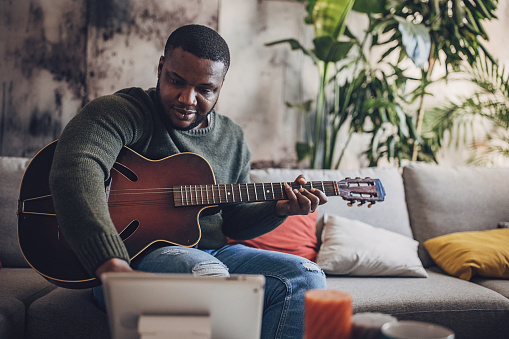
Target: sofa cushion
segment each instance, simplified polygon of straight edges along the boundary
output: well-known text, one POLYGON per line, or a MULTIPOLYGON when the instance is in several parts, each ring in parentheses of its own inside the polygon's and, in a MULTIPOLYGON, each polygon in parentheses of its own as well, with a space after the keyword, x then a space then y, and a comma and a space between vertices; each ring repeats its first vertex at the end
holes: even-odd
POLYGON ((32 269, 24 268, 5 268, 0 271, 0 338, 23 338, 25 325, 25 310, 33 301, 55 289, 55 286, 49 283, 32 269))
POLYGON ((7 295, 21 301, 27 307, 36 299, 50 292, 56 288, 56 286, 50 283, 32 269, 24 268, 5 268, 0 271, 0 298, 7 295))
POLYGON ((482 286, 490 289, 499 293, 509 299, 509 281, 502 279, 494 279, 479 277, 475 277, 471 279, 471 281, 482 286))
POLYGON ((357 170, 326 170, 294 169, 270 169, 250 170, 252 182, 286 182, 295 180, 299 174, 304 174, 308 181, 339 181, 347 177, 369 177, 381 180, 387 194, 384 202, 375 205, 369 209, 365 205, 361 207, 348 207, 346 202, 339 197, 329 197, 328 202, 318 207, 318 216, 317 231, 320 235, 323 225, 322 218, 325 213, 335 214, 346 218, 359 220, 374 226, 379 227, 401 234, 412 237, 405 200, 405 196, 402 179, 398 169, 392 168, 365 168, 357 170))
POLYGON ((61 288, 59 287, 50 293, 36 300, 29 308, 27 312, 26 322, 27 326, 25 339, 45 339, 62 338, 87 339, 92 338, 96 339, 109 338, 109 329, 106 313, 99 309, 93 302, 92 293, 91 289, 81 290, 74 290, 61 288))
POLYGON ((0 259, 4 267, 29 267, 19 248, 17 237, 17 218, 16 214, 17 208, 17 202, 19 195, 20 184, 26 167, 29 161, 27 158, 11 157, 0 157, 0 214, 2 217, 0 220, 0 251, 0 259))
POLYGON ((306 215, 298 215, 290 216, 277 228, 272 231, 254 239, 240 241, 229 239, 228 244, 243 244, 251 247, 293 254, 306 258, 312 261, 316 261, 317 249, 317 241, 316 230, 317 212, 306 215))
POLYGON ((426 240, 424 245, 430 255, 437 264, 448 273, 465 280, 469 280, 475 275, 479 275, 485 277, 509 279, 509 229, 494 229, 485 231, 460 232, 452 233, 426 240))
POLYGON ((459 167, 452 167, 421 163, 413 163, 403 169, 403 176, 407 205, 414 238, 420 243, 419 250, 419 255, 425 267, 433 265, 433 261, 423 246, 424 241, 445 234, 464 231, 477 231, 497 228, 499 221, 509 220, 509 168, 459 167))
POLYGON ((378 312, 392 315, 401 320, 415 320, 435 323, 452 329, 456 334, 456 338, 472 339, 476 338, 505 339, 509 330, 509 299, 496 292, 479 285, 450 276, 427 270, 429 275, 427 279, 411 279, 403 277, 327 277, 327 288, 342 290, 352 295, 352 304, 354 313, 369 312, 378 312))
POLYGON ((358 221, 327 214, 324 217, 324 228, 322 234, 322 242, 317 259, 317 263, 327 274, 365 276, 395 276, 428 277, 417 255, 418 242, 409 237, 358 221))
POLYGON ((19 300, 13 297, 9 296, 0 296, 0 338, 5 339, 15 339, 24 337, 25 319, 25 305, 19 300))

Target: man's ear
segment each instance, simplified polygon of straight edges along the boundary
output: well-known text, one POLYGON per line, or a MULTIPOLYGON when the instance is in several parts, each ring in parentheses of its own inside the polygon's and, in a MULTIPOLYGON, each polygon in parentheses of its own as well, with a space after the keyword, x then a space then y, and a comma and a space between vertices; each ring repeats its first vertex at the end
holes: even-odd
POLYGON ((158 78, 160 77, 164 63, 164 56, 161 56, 159 61, 158 68, 158 78))

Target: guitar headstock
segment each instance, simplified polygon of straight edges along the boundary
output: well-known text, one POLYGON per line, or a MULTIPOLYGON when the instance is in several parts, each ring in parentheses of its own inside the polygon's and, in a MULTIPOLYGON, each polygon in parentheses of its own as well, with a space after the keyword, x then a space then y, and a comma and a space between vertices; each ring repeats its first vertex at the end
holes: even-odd
POLYGON ((363 178, 346 178, 338 182, 339 194, 343 199, 349 201, 348 205, 352 206, 355 202, 359 202, 358 207, 368 202, 368 207, 370 207, 378 201, 384 201, 385 195, 385 190, 380 180, 379 179, 363 178))

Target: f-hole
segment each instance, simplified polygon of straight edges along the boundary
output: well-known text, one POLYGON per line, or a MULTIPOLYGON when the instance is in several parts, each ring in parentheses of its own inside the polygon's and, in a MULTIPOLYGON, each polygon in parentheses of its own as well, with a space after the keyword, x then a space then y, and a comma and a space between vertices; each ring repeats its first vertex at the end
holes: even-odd
POLYGON ((140 224, 141 223, 137 220, 133 220, 130 224, 119 233, 120 238, 121 236, 122 241, 124 241, 132 235, 138 228, 140 224))
POLYGON ((121 163, 115 162, 113 166, 114 169, 124 176, 129 180, 133 182, 135 182, 138 180, 138 176, 130 169, 121 163))

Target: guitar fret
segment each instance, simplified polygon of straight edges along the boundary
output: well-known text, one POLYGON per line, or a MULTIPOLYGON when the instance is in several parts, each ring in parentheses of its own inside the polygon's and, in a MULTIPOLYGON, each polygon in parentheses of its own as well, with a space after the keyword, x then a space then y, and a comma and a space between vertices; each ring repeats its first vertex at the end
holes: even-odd
MULTIPOLYGON (((289 185, 291 189, 297 189, 304 188, 308 190, 319 189, 327 196, 343 196, 344 187, 335 181, 310 181, 303 185, 293 182, 263 183, 223 184, 217 185, 215 184, 175 186, 175 193, 174 200, 176 206, 184 206, 207 205, 241 202, 280 200, 287 199, 286 190, 286 185, 289 185)), ((357 189, 358 198, 369 197, 369 193, 365 193, 361 192, 357 189)), ((354 187, 350 182, 349 187, 354 187)))
MULTIPOLYGON (((308 190, 319 189, 327 196, 345 196, 344 190, 349 191, 355 187, 355 192, 357 199, 362 200, 372 197, 370 192, 366 193, 369 183, 362 186, 350 181, 345 185, 336 181, 310 181, 303 185, 294 182, 264 183, 223 184, 219 185, 213 184, 175 186, 175 193, 174 200, 176 206, 185 206, 206 205, 242 202, 261 201, 280 200, 287 199, 286 190, 286 185, 289 185, 291 189, 299 189, 303 188, 308 190)), ((353 196, 349 196, 349 200, 354 200, 353 196)))

